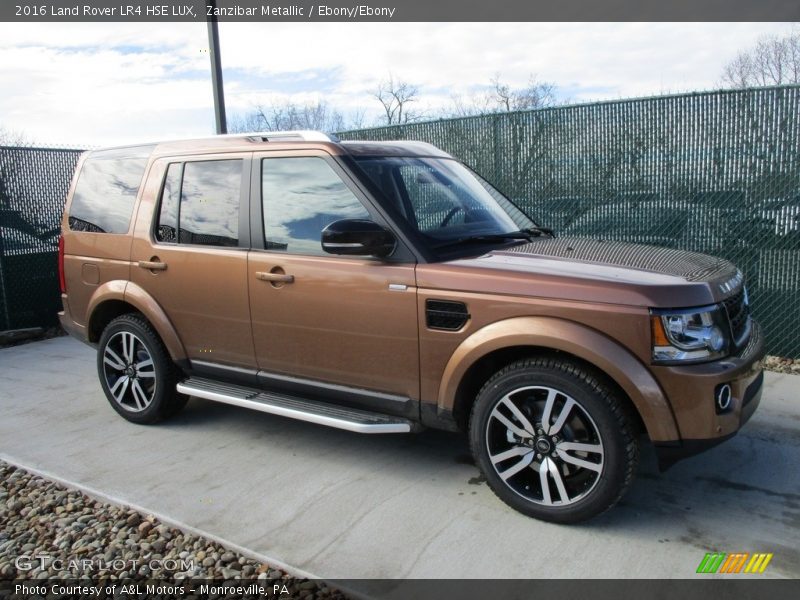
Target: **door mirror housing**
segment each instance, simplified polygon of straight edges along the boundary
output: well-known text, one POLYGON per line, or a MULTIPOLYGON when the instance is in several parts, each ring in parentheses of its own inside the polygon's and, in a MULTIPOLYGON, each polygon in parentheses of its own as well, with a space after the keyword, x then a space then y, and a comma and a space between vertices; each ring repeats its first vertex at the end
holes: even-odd
POLYGON ((370 220, 354 219, 343 219, 330 224, 322 231, 321 238, 322 249, 327 253, 339 255, 349 255, 372 256, 384 258, 392 254, 397 244, 394 234, 382 226, 370 220))

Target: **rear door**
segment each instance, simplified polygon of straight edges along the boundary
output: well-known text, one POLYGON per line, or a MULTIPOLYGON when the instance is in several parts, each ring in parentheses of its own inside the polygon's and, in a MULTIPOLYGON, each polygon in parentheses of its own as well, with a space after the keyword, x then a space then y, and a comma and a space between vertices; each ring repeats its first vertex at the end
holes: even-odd
POLYGON ((269 387, 287 387, 327 397, 361 398, 357 405, 389 413, 413 415, 418 409, 419 377, 415 265, 413 260, 386 261, 368 257, 334 256, 321 251, 321 230, 333 221, 348 218, 381 220, 374 208, 338 163, 323 151, 302 153, 276 152, 256 153, 253 165, 253 250, 250 254, 248 273, 255 349, 262 382, 269 387))
POLYGON ((159 303, 178 332, 194 369, 209 370, 218 374, 239 373, 243 368, 255 375, 256 362, 252 339, 247 282, 247 256, 249 245, 249 211, 248 204, 250 165, 250 153, 199 156, 156 161, 151 170, 150 180, 156 179, 159 190, 146 195, 141 206, 132 248, 131 282, 139 285, 159 303))

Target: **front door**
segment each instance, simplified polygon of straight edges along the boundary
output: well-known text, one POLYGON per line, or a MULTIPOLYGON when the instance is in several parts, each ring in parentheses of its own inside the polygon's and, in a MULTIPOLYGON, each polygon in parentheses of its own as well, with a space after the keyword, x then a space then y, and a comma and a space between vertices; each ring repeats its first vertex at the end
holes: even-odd
POLYGON ((293 383, 345 396, 363 398, 359 405, 369 407, 370 398, 374 398, 374 408, 394 412, 409 412, 409 407, 416 407, 419 391, 417 313, 414 263, 385 261, 367 257, 332 256, 321 251, 320 232, 331 222, 346 218, 381 219, 344 170, 328 155, 321 151, 312 155, 283 152, 257 154, 253 166, 254 206, 261 207, 257 231, 252 232, 253 238, 261 237, 261 249, 254 248, 249 257, 248 278, 255 350, 263 382, 267 384, 293 383), (395 411, 388 406, 405 407, 395 411))

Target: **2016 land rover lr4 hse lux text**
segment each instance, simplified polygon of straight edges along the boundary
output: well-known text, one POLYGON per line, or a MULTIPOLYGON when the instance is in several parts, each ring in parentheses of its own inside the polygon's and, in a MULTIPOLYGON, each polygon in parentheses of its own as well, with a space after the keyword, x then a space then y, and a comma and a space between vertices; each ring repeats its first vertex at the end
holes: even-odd
POLYGON ((763 342, 759 326, 751 320, 742 273, 726 260, 677 250, 554 236, 466 166, 431 145, 413 142, 337 142, 315 131, 234 136, 87 152, 81 159, 68 196, 60 248, 64 328, 98 348, 97 366, 102 387, 113 409, 133 423, 153 423, 177 413, 190 395, 362 433, 401 433, 428 427, 467 432, 476 461, 495 493, 514 509, 556 523, 584 520, 612 507, 629 487, 637 466, 639 439, 649 436, 663 466, 731 437, 755 411, 761 397, 763 342))

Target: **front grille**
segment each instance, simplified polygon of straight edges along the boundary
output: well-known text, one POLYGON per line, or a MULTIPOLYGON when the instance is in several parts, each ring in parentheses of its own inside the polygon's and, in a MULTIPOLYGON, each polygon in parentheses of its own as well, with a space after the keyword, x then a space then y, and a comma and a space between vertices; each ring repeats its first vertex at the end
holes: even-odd
POLYGON ((744 341, 744 337, 747 332, 749 319, 749 307, 746 298, 745 289, 743 285, 739 291, 722 302, 727 314, 729 321, 733 338, 738 347, 744 341))

